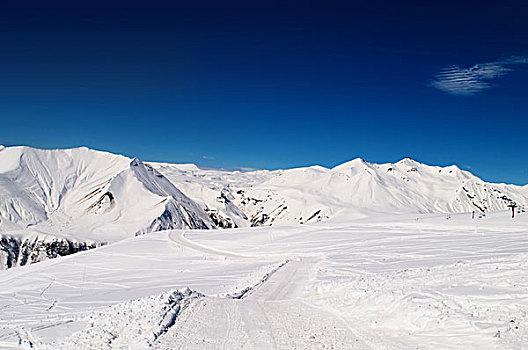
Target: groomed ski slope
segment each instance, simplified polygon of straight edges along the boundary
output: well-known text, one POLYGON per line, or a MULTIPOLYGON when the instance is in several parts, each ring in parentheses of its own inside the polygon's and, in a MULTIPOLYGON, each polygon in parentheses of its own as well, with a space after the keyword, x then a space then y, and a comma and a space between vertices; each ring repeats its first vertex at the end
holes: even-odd
POLYGON ((471 219, 471 214, 392 216, 336 223, 212 231, 203 230, 158 232, 66 257, 3 271, 0 276, 0 348, 28 347, 61 349, 73 348, 145 348, 220 349, 247 348, 260 349, 353 348, 394 349, 482 348, 519 349, 528 344, 528 214, 520 214, 513 220, 507 211, 489 214, 483 219, 471 219))

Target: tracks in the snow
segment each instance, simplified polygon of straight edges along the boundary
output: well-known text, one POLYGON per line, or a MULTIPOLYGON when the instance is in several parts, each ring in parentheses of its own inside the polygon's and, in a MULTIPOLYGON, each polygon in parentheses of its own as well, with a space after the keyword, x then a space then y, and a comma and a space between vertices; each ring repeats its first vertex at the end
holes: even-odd
POLYGON ((179 245, 202 253, 233 258, 243 258, 250 259, 255 257, 221 250, 202 245, 194 242, 190 240, 185 237, 185 231, 171 231, 168 235, 169 239, 175 243, 179 245))
MULTIPOLYGON (((299 349, 327 347, 337 349, 364 348, 368 347, 357 338, 343 320, 324 310, 312 306, 303 300, 321 259, 317 257, 301 257, 299 258, 286 260, 267 274, 256 284, 226 298, 204 297, 187 309, 179 316, 175 326, 159 339, 157 344, 160 348, 177 346, 181 349, 228 349, 237 348, 260 349, 299 349)), ((237 258, 252 258, 247 256, 219 250, 192 242, 184 237, 184 233, 171 232, 169 236, 175 243, 205 253, 237 258)))

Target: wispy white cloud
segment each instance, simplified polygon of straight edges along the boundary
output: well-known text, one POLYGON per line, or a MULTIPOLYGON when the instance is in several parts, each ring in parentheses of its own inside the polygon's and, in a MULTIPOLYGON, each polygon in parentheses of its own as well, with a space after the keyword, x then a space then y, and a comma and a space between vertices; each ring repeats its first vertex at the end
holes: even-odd
POLYGON ((207 160, 215 160, 215 157, 206 155, 202 155, 202 159, 207 160))
POLYGON ((434 78, 429 85, 450 94, 457 95, 473 95, 483 90, 491 87, 490 81, 498 78, 514 70, 517 66, 528 63, 528 57, 524 56, 512 56, 505 59, 492 62, 477 64, 467 68, 462 67, 455 65, 442 69, 434 78))
POLYGON ((259 170, 259 169, 251 167, 236 167, 235 170, 238 170, 244 172, 249 172, 259 170))

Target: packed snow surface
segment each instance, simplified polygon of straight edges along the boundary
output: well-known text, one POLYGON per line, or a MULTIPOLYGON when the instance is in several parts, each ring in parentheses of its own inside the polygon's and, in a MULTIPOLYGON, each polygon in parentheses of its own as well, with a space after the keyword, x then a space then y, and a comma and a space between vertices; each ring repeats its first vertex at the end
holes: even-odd
POLYGON ((366 219, 298 225, 222 230, 169 230, 131 238, 100 248, 31 265, 9 269, 0 272, 0 348, 34 347, 38 349, 105 348, 216 349, 220 348, 289 349, 318 349, 485 348, 518 349, 528 344, 528 214, 522 212, 512 219, 510 211, 499 211, 482 218, 471 219, 471 213, 455 214, 387 215, 366 219))

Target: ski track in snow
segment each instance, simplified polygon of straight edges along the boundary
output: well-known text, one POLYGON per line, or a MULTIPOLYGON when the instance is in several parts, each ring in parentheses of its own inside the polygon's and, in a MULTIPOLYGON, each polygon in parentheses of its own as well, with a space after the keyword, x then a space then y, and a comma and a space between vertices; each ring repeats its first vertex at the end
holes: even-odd
POLYGON ((250 259, 255 258, 255 256, 243 255, 211 248, 204 245, 201 245, 191 241, 185 237, 185 229, 181 233, 176 231, 169 232, 168 237, 174 242, 184 247, 190 248, 205 254, 217 255, 225 257, 234 258, 243 258, 250 259))
POLYGON ((348 349, 366 347, 339 317, 308 304, 302 300, 303 293, 317 263, 317 259, 302 259, 291 261, 275 272, 270 278, 251 294, 241 300, 231 299, 205 298, 199 302, 177 321, 176 325, 162 338, 156 346, 162 348, 169 348, 175 345, 180 349, 234 349, 238 348, 265 349, 296 349, 319 348, 348 349))

